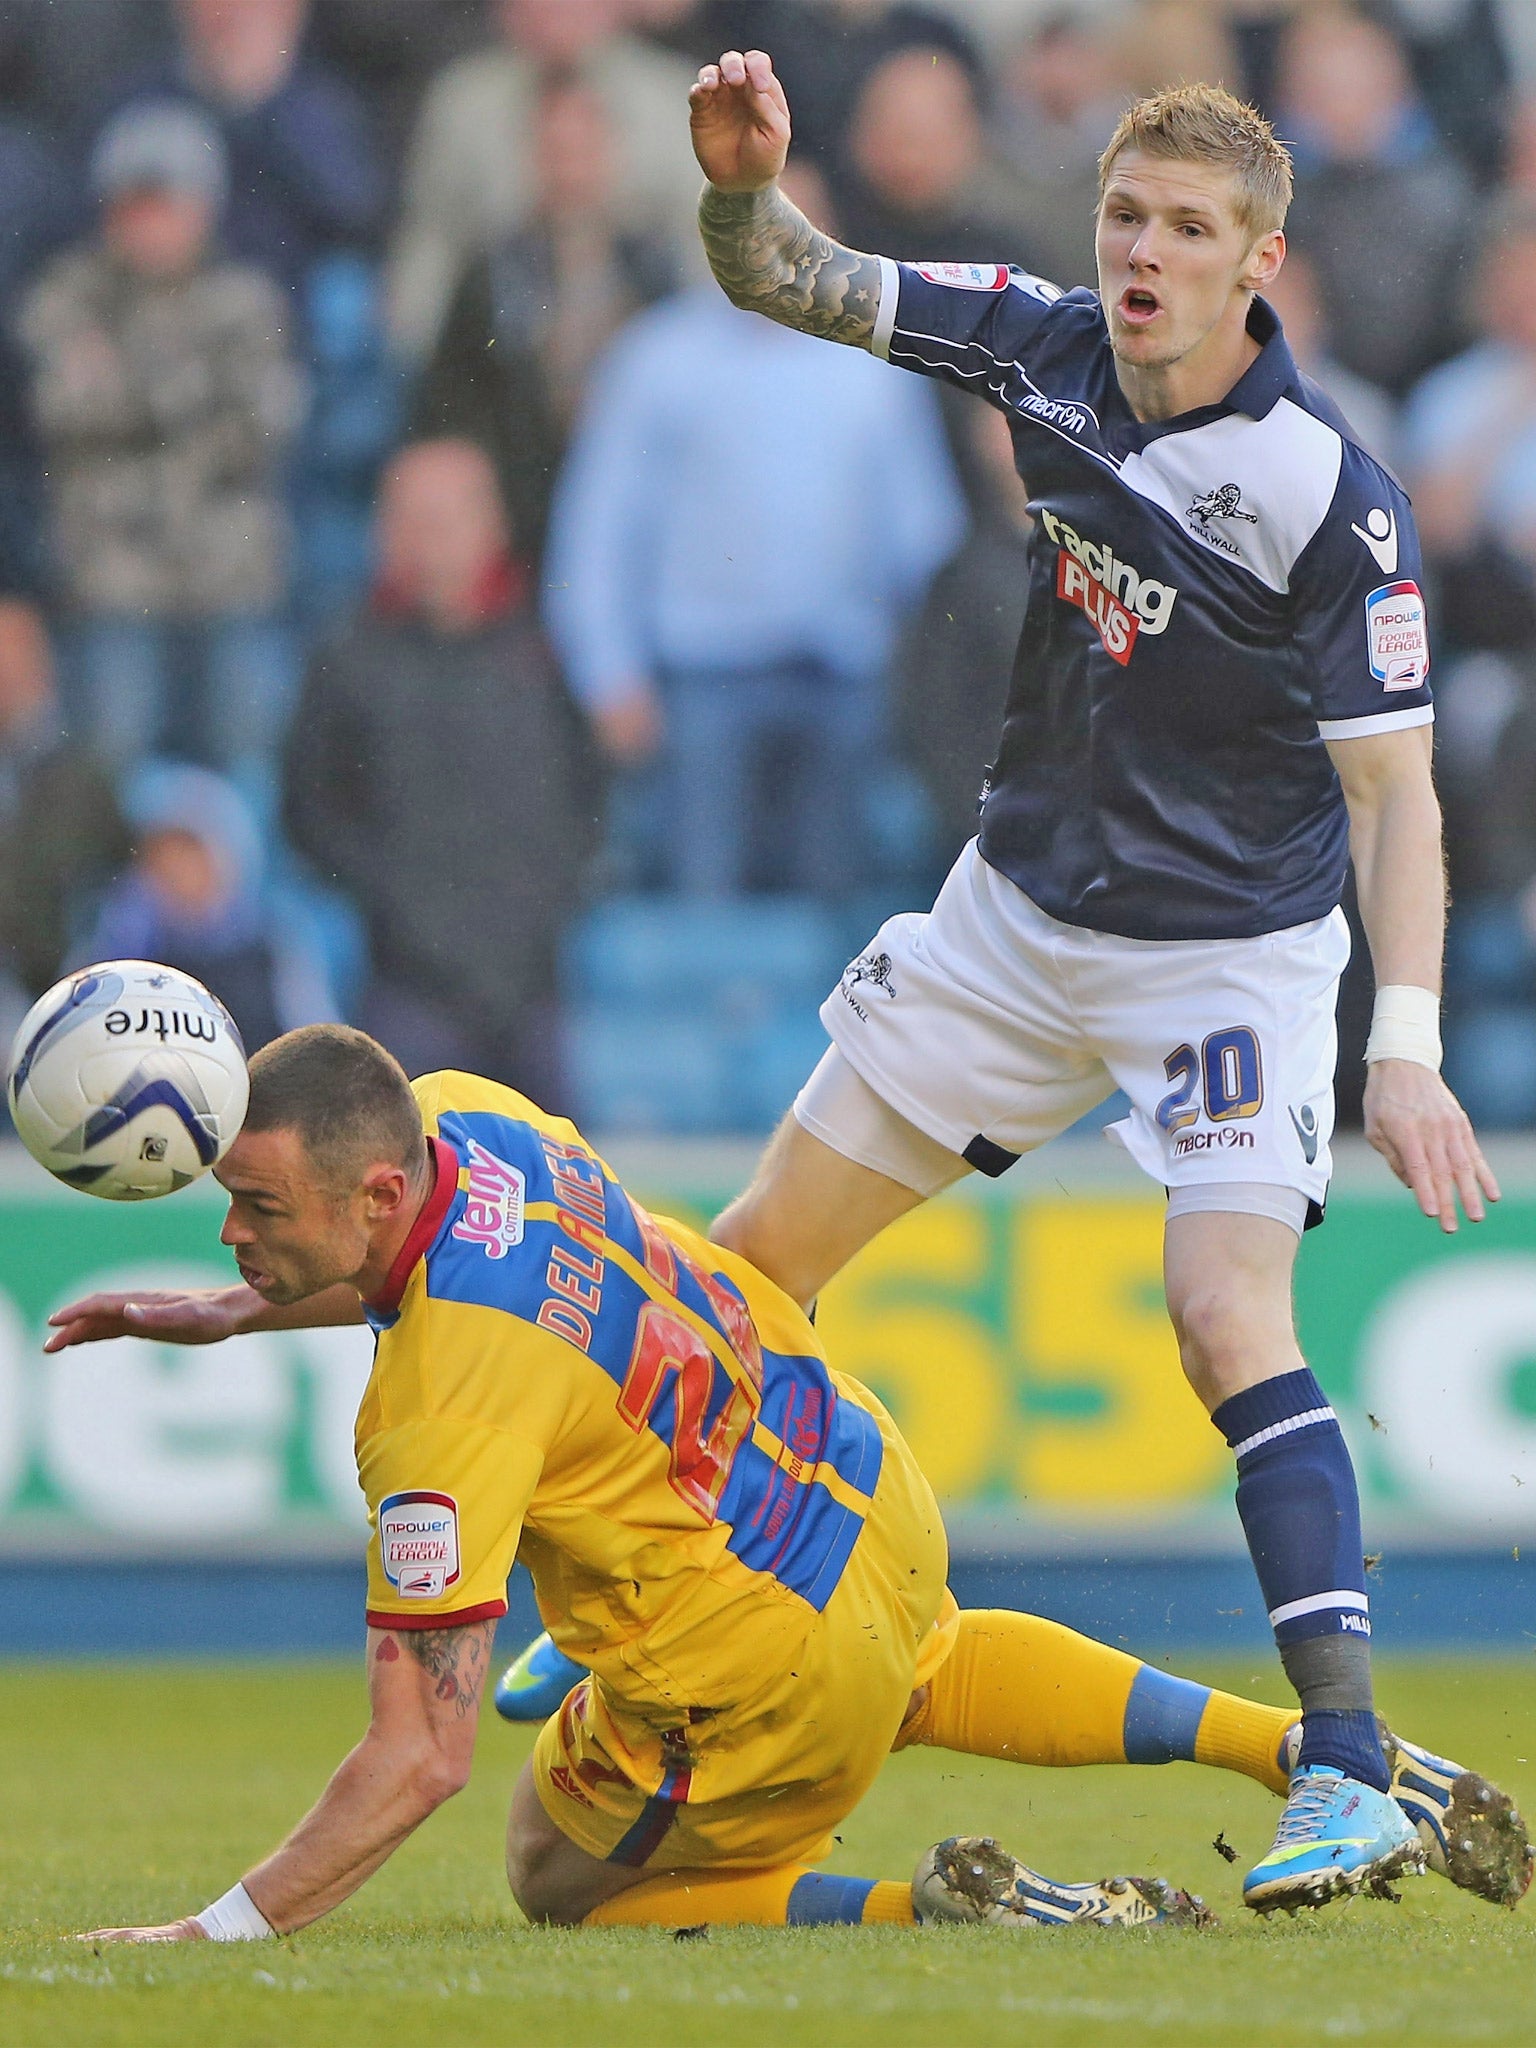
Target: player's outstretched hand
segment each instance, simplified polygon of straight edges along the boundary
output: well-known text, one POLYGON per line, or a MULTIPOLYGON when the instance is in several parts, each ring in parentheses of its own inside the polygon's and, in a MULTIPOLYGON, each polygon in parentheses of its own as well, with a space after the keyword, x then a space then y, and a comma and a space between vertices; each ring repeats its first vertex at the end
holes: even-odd
POLYGON ((77 1935, 75 1940, 91 1943, 163 1944, 209 1939, 206 1931, 195 1919, 187 1918, 161 1926, 101 1929, 77 1935))
POLYGON ((1499 1185, 1480 1149, 1466 1113, 1439 1074, 1430 1067, 1408 1061, 1388 1059, 1371 1064, 1365 1094, 1365 1131, 1368 1140, 1415 1196, 1425 1217, 1438 1221, 1443 1232, 1453 1233, 1458 1229, 1457 1202, 1470 1222, 1481 1222, 1486 1216, 1485 1202, 1500 1199, 1499 1185))
POLYGON ((703 66, 689 95, 692 139, 698 161, 710 183, 726 192, 750 192, 769 186, 784 169, 792 130, 786 97, 766 53, 726 51, 717 64, 703 66))
POLYGON ((147 1290, 95 1294, 57 1310, 49 1317, 50 1332, 43 1346, 45 1353, 55 1353, 71 1346, 130 1335, 181 1344, 209 1344, 239 1333, 248 1326, 248 1318, 263 1307, 260 1295, 242 1283, 228 1288, 179 1292, 147 1290))

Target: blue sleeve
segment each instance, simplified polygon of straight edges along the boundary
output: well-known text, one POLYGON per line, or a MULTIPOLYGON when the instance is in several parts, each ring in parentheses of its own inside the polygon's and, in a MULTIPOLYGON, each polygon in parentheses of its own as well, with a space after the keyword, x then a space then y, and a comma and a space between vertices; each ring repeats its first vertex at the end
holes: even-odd
POLYGON ((1008 384, 1026 364, 1048 315, 1063 294, 1058 287, 1020 269, 998 264, 956 263, 898 263, 883 257, 881 302, 872 340, 872 352, 896 365, 923 373, 1006 406, 1008 384))
POLYGON ((1344 443, 1338 484, 1328 514, 1296 564, 1292 579, 1298 641, 1310 659, 1315 713, 1323 739, 1339 740, 1431 723, 1433 715, 1429 686, 1430 651, 1420 550, 1410 500, 1384 469, 1350 442, 1344 443))

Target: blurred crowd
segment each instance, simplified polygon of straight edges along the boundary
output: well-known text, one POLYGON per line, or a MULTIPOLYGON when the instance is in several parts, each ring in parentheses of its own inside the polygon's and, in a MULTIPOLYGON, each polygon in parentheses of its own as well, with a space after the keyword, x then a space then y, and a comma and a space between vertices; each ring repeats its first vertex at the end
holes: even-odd
MULTIPOLYGON (((1022 608, 1028 501, 997 414, 731 309, 702 269, 685 95, 697 65, 731 46, 772 52, 796 117, 791 196, 844 241, 903 258, 1011 260, 1067 286, 1091 282, 1096 157, 1127 95, 1185 78, 1221 79, 1270 112, 1297 156, 1290 256, 1274 297, 1300 361, 1414 493, 1433 579, 1439 755, 1455 899, 1448 975, 1448 1071, 1486 1126, 1536 1128, 1536 7, 1527 0, 341 0, 0 0, 0 1035, 64 968, 94 957, 153 956, 198 973, 229 1003, 251 1047, 301 1020, 345 1015, 375 1032, 412 1068, 472 1066, 607 1128, 757 1129, 780 1111, 816 1054, 815 999, 883 913, 923 902, 973 825, 1022 608)), ((1362 958, 1343 997, 1340 1081, 1349 1114, 1371 991, 1362 958)))

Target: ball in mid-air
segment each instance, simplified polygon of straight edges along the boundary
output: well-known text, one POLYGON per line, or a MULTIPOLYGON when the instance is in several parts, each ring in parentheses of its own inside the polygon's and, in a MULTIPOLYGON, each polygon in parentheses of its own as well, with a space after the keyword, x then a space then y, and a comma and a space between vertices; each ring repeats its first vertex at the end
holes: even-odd
POLYGON ((220 1158, 240 1131, 249 1099, 244 1047, 231 1016, 205 987, 189 975, 148 961, 113 961, 85 968, 61 980, 36 1003, 21 1024, 12 1047, 8 1092, 14 1126, 33 1157, 62 1183, 109 1200, 143 1200, 174 1192, 199 1176, 220 1158))

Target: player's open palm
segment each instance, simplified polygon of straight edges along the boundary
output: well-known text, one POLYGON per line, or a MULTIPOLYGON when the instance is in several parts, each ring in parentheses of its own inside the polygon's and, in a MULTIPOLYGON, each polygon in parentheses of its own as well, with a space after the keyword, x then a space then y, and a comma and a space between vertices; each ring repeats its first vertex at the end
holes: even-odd
POLYGON ((1480 1222, 1486 1215, 1485 1200, 1498 1201, 1499 1185, 1481 1151, 1467 1115, 1438 1072, 1425 1065, 1390 1058, 1373 1063, 1369 1071, 1365 1099, 1365 1131, 1368 1140, 1415 1195, 1423 1212, 1449 1234, 1458 1230, 1457 1200, 1469 1221, 1480 1222))
POLYGON ((741 52, 725 52, 718 64, 705 66, 690 91, 691 129, 695 154, 709 182, 723 191, 748 192, 764 188, 780 175, 785 165, 791 132, 788 104, 769 57, 761 51, 741 52))
POLYGON ((181 1292, 146 1290, 95 1294, 57 1310, 49 1317, 50 1333, 42 1348, 52 1354, 73 1345, 131 1336, 185 1344, 214 1343, 241 1332, 253 1307, 260 1308, 260 1297, 242 1285, 223 1289, 181 1292))

